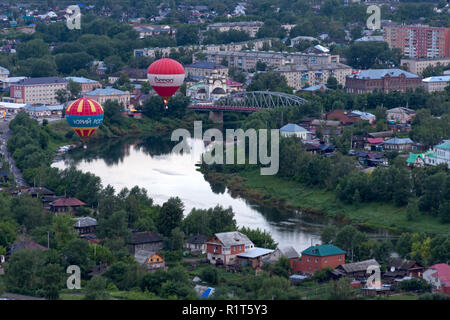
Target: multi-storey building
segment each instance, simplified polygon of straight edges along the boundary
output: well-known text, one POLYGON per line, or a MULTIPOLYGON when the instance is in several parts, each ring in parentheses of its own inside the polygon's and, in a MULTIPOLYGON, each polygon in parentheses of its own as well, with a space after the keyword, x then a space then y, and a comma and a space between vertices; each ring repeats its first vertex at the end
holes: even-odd
POLYGON ((68 82, 65 78, 49 77, 43 77, 41 78, 27 78, 15 83, 10 86, 10 97, 14 98, 16 103, 37 104, 58 104, 56 92, 61 89, 67 89, 68 82))
POLYGON ((66 77, 65 79, 68 81, 72 81, 76 83, 80 84, 81 88, 81 92, 82 94, 85 93, 95 90, 97 88, 101 88, 101 84, 97 81, 82 77, 66 77))
POLYGON ((346 76, 352 74, 352 67, 339 63, 328 63, 330 64, 309 65, 303 64, 279 66, 275 71, 283 75, 287 79, 287 84, 295 90, 300 90, 307 84, 311 86, 316 85, 326 85, 328 78, 335 77, 340 85, 345 86, 346 76))
POLYGON ((155 58, 158 57, 169 57, 172 51, 177 52, 181 50, 191 50, 196 51, 204 49, 208 51, 215 51, 217 52, 222 51, 231 52, 240 51, 249 48, 256 50, 261 50, 264 45, 272 46, 272 38, 261 38, 263 39, 258 39, 239 42, 235 42, 226 44, 211 44, 202 46, 198 45, 185 46, 171 47, 160 48, 158 47, 154 48, 150 48, 134 49, 134 56, 143 56, 155 58))
POLYGON ((412 58, 425 58, 446 57, 450 57, 450 28, 431 27, 426 25, 404 26, 384 26, 384 38, 390 48, 397 48, 401 49, 403 54, 412 58))
POLYGON ((422 77, 400 69, 369 69, 371 70, 366 70, 359 73, 350 75, 346 77, 346 91, 350 93, 367 93, 376 90, 385 92, 394 91, 399 91, 404 92, 408 89, 415 89, 420 86, 422 86, 422 77))
POLYGON ((450 80, 450 76, 432 76, 434 77, 429 77, 422 80, 424 88, 427 92, 443 91, 449 84, 450 80))
POLYGON ((222 22, 211 24, 207 26, 207 30, 217 30, 220 32, 226 32, 230 30, 234 30, 243 31, 249 34, 251 38, 252 37, 255 37, 260 28, 264 25, 264 23, 260 21, 242 21, 240 22, 222 22))
POLYGON ((321 53, 320 54, 314 53, 292 53, 268 51, 245 50, 237 52, 215 51, 202 51, 205 55, 206 61, 211 62, 220 63, 225 60, 229 67, 236 67, 244 69, 244 70, 255 69, 258 61, 264 63, 268 66, 279 67, 290 64, 297 65, 321 65, 335 63, 339 63, 339 55, 333 55, 321 53))
POLYGON ((435 58, 413 59, 401 59, 400 64, 401 66, 406 67, 409 72, 420 75, 423 73, 424 69, 430 66, 434 67, 438 65, 446 66, 450 64, 450 58, 444 58, 435 58))

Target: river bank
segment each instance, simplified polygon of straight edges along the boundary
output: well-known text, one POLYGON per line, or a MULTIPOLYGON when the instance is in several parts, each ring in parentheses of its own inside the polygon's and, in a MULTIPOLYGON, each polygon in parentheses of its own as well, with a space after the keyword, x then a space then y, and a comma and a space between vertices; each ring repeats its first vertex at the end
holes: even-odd
POLYGON ((255 169, 232 174, 202 170, 206 180, 212 183, 220 183, 226 186, 232 195, 244 198, 262 205, 292 210, 297 210, 310 215, 326 216, 334 219, 339 223, 349 223, 369 229, 375 228, 388 230, 395 233, 406 232, 424 232, 430 234, 436 234, 448 235, 450 231, 447 225, 442 224, 436 219, 422 215, 415 221, 408 221, 406 217, 406 208, 387 203, 361 203, 357 205, 346 205, 336 199, 333 192, 305 186, 298 183, 274 176, 260 176, 259 169, 255 169))

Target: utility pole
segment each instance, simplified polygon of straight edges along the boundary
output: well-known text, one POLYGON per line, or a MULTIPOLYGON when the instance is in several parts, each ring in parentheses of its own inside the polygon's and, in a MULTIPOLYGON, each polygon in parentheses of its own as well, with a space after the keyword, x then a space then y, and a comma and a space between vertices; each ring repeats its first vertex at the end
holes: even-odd
POLYGON ((48 235, 47 239, 48 241, 47 240, 48 245, 47 246, 49 250, 49 231, 47 231, 47 235, 48 235))

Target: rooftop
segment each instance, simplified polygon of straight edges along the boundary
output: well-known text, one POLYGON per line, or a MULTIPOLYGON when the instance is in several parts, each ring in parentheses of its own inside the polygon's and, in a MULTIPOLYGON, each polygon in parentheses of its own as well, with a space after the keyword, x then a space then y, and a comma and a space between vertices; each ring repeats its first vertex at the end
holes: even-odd
POLYGON ((411 144, 414 142, 409 138, 394 138, 384 141, 384 144, 411 144))
POLYGON ((437 149, 441 149, 445 150, 450 151, 450 141, 446 141, 438 145, 437 145, 433 147, 437 149))
POLYGON ((295 124, 290 123, 280 128, 280 131, 287 132, 305 132, 309 131, 300 126, 295 124))
POLYGON ((87 93, 87 95, 92 96, 104 96, 119 95, 123 95, 128 93, 117 89, 111 88, 104 88, 106 89, 98 88, 100 89, 96 89, 87 93))
POLYGON ((201 61, 199 61, 192 64, 186 66, 186 68, 191 68, 208 69, 227 69, 227 67, 222 65, 211 62, 201 61))
POLYGON ((321 256, 319 257, 326 256, 342 254, 345 254, 345 251, 337 247, 332 244, 323 244, 325 245, 320 245, 312 246, 304 250, 301 254, 304 255, 321 256))
POLYGON ((241 244, 248 245, 253 245, 253 244, 248 237, 240 232, 236 231, 232 231, 234 232, 230 232, 216 233, 215 236, 225 247, 230 247, 233 245, 237 245, 241 244))
POLYGON ((361 72, 347 77, 351 78, 360 79, 381 79, 387 76, 392 77, 398 77, 402 75, 402 74, 407 78, 419 78, 419 76, 415 74, 399 69, 395 68, 394 68, 392 69, 372 69, 366 70, 361 72))
POLYGON ((74 218, 75 221, 76 219, 76 223, 75 227, 84 227, 95 226, 97 225, 97 221, 95 218, 87 217, 77 217, 79 218, 74 218))
POLYGON ((40 77, 38 78, 27 78, 22 80, 16 83, 18 84, 15 85, 43 85, 50 84, 65 83, 69 82, 67 80, 63 78, 53 77, 40 77))
POLYGON ((149 231, 144 231, 146 232, 137 232, 133 233, 132 237, 131 244, 138 244, 156 242, 162 242, 164 239, 157 234, 149 231))
POLYGON ((68 77, 64 78, 68 81, 71 80, 77 83, 95 83, 99 82, 97 81, 82 77, 68 77))
POLYGON ((60 198, 50 203, 51 206, 56 207, 64 207, 83 206, 87 204, 83 202, 76 198, 72 198, 71 197, 67 198, 60 198))
POLYGON ((273 250, 264 248, 256 247, 248 251, 237 255, 239 257, 243 258, 247 258, 251 259, 266 255, 271 253, 275 251, 273 250))

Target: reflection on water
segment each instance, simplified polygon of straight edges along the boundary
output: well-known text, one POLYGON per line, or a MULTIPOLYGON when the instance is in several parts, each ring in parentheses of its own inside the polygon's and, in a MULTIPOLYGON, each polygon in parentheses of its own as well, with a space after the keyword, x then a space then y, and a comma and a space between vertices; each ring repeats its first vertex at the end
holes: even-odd
POLYGON ((104 186, 110 184, 118 191, 124 187, 131 188, 137 185, 146 189, 157 204, 162 204, 171 197, 177 196, 184 202, 186 215, 193 208, 210 208, 219 204, 225 207, 232 206, 238 226, 257 228, 269 231, 274 239, 282 246, 292 245, 297 251, 301 251, 313 243, 319 243, 320 230, 327 221, 322 218, 305 216, 298 212, 284 211, 263 207, 250 203, 244 199, 231 197, 227 189, 222 185, 210 185, 196 169, 196 165, 205 149, 203 141, 191 139, 187 142, 193 149, 192 154, 176 154, 170 151, 176 143, 167 138, 159 137, 150 137, 137 140, 109 140, 105 142, 89 144, 87 149, 73 150, 62 160, 56 162, 52 165, 61 169, 74 165, 84 172, 90 172, 100 177, 104 186))

